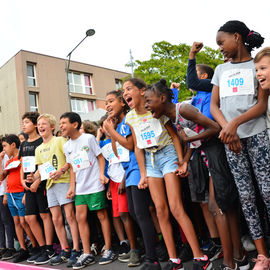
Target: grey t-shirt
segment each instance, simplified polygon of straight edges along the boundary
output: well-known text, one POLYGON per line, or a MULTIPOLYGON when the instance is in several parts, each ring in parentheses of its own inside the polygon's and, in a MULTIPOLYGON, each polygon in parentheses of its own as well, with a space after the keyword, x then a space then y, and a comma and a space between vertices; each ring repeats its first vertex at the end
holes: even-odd
MULTIPOLYGON (((220 109, 228 122, 247 111, 251 108, 257 103, 258 87, 258 83, 256 79, 255 67, 253 60, 248 61, 240 63, 230 63, 230 62, 222 64, 216 67, 214 75, 212 80, 212 84, 219 86, 220 109)), ((266 122, 265 117, 266 116, 262 115, 259 117, 251 120, 239 126, 237 130, 237 133, 240 138, 244 138, 252 136, 257 134, 261 132, 266 129, 266 122)))

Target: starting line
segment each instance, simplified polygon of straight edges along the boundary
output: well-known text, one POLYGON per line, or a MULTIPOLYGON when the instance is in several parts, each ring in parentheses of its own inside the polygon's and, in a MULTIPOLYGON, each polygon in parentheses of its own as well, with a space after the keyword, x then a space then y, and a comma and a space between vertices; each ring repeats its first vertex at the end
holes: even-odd
POLYGON ((56 269, 54 268, 48 268, 36 266, 31 265, 27 265, 15 263, 6 262, 0 261, 0 270, 7 270, 5 269, 12 270, 25 270, 30 269, 37 270, 41 270, 56 269))

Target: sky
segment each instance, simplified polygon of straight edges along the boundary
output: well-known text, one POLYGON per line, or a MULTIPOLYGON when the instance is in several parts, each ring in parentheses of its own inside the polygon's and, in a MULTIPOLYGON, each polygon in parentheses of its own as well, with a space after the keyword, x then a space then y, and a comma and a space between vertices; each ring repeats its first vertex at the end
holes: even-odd
POLYGON ((67 54, 85 37, 86 30, 95 29, 95 35, 86 38, 80 46, 72 53, 71 60, 122 71, 130 72, 130 68, 125 66, 130 60, 130 49, 135 60, 148 60, 151 55, 153 43, 165 40, 173 44, 185 43, 192 46, 193 41, 200 41, 214 49, 218 48, 215 41, 217 29, 229 20, 241 20, 252 30, 259 32, 265 39, 263 46, 270 46, 270 29, 269 20, 270 0, 228 0, 224 1, 214 0, 116 0, 0 0, 0 68, 21 49, 62 58, 66 58, 67 54))

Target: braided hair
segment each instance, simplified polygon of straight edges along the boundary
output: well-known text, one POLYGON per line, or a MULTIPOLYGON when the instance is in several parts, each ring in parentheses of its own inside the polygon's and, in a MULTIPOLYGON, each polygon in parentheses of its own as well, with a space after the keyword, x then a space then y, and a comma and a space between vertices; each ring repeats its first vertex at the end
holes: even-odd
POLYGON ((249 29, 243 22, 235 20, 233 20, 226 22, 223 26, 222 25, 218 31, 219 32, 225 32, 233 34, 236 33, 240 34, 242 36, 242 40, 246 48, 249 53, 255 48, 260 48, 264 41, 264 39, 259 33, 249 29))

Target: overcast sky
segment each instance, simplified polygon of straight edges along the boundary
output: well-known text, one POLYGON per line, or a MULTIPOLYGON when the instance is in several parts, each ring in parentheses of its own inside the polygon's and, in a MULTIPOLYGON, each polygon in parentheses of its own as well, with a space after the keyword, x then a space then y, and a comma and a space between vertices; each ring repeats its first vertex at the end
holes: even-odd
POLYGON ((233 19, 242 20, 249 28, 258 32, 265 38, 264 46, 270 46, 270 25, 269 20, 270 0, 224 0, 138 0, 134 1, 126 0, 12 0, 0 0, 0 67, 21 49, 63 58, 75 47, 85 35, 87 29, 92 28, 96 31, 95 35, 86 39, 72 54, 72 60, 123 71, 131 72, 125 65, 129 60, 129 50, 131 49, 135 60, 146 60, 150 58, 153 43, 164 40, 173 44, 186 43, 190 46, 193 41, 203 41, 206 46, 217 48, 215 40, 217 29, 227 21, 233 19))

